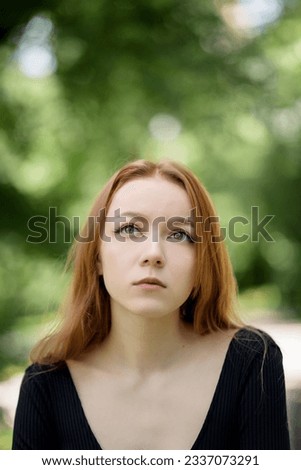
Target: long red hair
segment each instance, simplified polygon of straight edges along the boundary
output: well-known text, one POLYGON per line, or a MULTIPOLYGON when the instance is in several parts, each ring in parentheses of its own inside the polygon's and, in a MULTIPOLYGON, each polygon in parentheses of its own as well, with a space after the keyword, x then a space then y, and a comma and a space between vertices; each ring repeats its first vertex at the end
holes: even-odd
POLYGON ((197 236, 203 241, 196 243, 196 267, 194 287, 185 304, 181 306, 180 313, 182 319, 193 324, 194 330, 201 335, 218 330, 224 330, 241 325, 235 314, 236 284, 226 246, 220 237, 220 228, 212 201, 207 191, 194 174, 186 167, 170 160, 165 160, 158 163, 144 160, 136 160, 125 165, 111 177, 96 199, 86 223, 78 239, 73 243, 68 260, 73 266, 73 277, 68 296, 63 305, 63 319, 56 331, 43 338, 33 349, 30 357, 33 362, 53 364, 76 358, 90 346, 103 340, 110 332, 111 319, 109 295, 105 287, 102 276, 99 276, 97 267, 99 252, 99 245, 104 228, 106 213, 116 191, 127 182, 134 179, 159 175, 185 188, 197 216, 207 223, 196 224, 199 230, 197 236))

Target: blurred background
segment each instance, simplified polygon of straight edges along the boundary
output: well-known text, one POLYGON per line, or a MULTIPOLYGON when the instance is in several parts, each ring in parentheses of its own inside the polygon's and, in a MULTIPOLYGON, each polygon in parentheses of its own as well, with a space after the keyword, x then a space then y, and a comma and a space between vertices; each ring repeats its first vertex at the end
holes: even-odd
POLYGON ((10 449, 12 424, 21 376, 28 362, 29 349, 53 319, 68 280, 62 273, 67 252, 95 197, 108 177, 121 165, 134 158, 172 158, 189 166, 202 180, 212 196, 223 225, 230 235, 230 220, 239 215, 249 222, 236 224, 234 233, 226 239, 238 282, 241 314, 249 322, 262 327, 274 337, 283 351, 289 403, 289 414, 293 448, 301 450, 301 288, 301 170, 301 3, 297 0, 233 0, 229 1, 173 0, 96 0, 74 2, 70 0, 3 0, 1 4, 0 33, 0 195, 1 199, 0 280, 0 449, 10 449))

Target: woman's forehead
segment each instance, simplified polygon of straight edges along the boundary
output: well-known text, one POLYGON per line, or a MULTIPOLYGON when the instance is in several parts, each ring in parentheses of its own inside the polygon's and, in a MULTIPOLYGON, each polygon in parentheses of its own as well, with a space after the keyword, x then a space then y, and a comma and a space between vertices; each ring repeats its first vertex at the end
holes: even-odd
POLYGON ((155 177, 139 178, 129 181, 116 191, 111 202, 108 212, 109 214, 118 210, 121 214, 125 212, 132 214, 138 214, 146 216, 152 216, 160 214, 171 216, 182 216, 187 217, 192 208, 192 205, 188 195, 183 187, 178 184, 160 176, 153 176, 155 177))

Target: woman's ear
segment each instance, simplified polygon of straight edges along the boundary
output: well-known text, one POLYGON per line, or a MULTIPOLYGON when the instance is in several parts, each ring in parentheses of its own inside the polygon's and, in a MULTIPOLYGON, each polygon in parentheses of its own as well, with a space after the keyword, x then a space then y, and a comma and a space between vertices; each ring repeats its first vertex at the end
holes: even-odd
POLYGON ((100 255, 99 253, 97 256, 97 267, 98 275, 102 275, 103 273, 101 260, 100 255))

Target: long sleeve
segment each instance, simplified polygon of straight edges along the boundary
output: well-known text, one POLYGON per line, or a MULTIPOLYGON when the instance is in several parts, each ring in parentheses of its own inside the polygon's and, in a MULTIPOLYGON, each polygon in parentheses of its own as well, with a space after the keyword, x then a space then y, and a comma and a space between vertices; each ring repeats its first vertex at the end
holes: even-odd
POLYGON ((286 402, 285 383, 281 352, 278 346, 267 336, 264 342, 262 342, 260 350, 254 354, 249 364, 246 364, 244 369, 245 375, 242 381, 241 396, 238 413, 240 449, 273 450, 273 449, 284 450, 290 449, 286 402))
POLYGON ((52 423, 49 399, 47 390, 43 376, 46 372, 41 370, 37 371, 35 367, 31 366, 26 371, 21 385, 14 423, 12 450, 31 450, 56 449, 55 434, 52 423))

